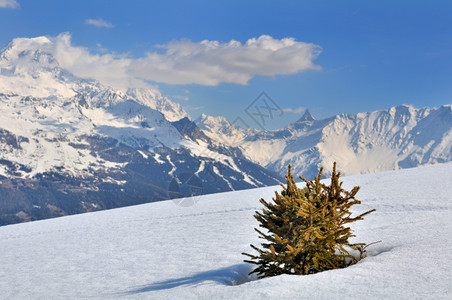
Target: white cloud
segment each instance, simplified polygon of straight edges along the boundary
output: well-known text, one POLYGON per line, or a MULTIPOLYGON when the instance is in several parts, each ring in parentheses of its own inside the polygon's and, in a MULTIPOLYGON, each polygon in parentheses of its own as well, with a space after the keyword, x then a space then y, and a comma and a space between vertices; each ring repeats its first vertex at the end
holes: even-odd
POLYGON ((304 107, 299 107, 294 109, 292 108, 283 108, 282 111, 284 112, 296 114, 301 114, 305 112, 306 110, 306 108, 304 107))
POLYGON ((161 47, 167 50, 163 53, 151 52, 140 58, 132 58, 127 54, 117 54, 110 52, 94 54, 84 47, 73 46, 71 42, 71 35, 67 32, 54 37, 48 37, 49 42, 44 49, 52 53, 61 66, 77 76, 84 78, 93 78, 117 88, 138 87, 148 87, 150 81, 171 84, 196 84, 213 86, 223 82, 246 85, 251 78, 257 75, 268 76, 275 76, 279 74, 295 74, 309 69, 320 70, 313 62, 320 52, 320 47, 315 45, 296 41, 292 38, 278 40, 268 36, 250 39, 245 44, 235 41, 223 44, 215 41, 204 41, 197 43, 187 40, 175 41, 161 47))
POLYGON ((85 24, 90 25, 92 25, 96 27, 105 28, 113 28, 114 26, 113 24, 100 18, 98 19, 87 19, 85 22, 85 24))
POLYGON ((298 42, 293 38, 275 39, 267 35, 263 35, 258 38, 249 39, 245 44, 232 40, 227 43, 221 43, 217 41, 203 41, 198 43, 187 40, 175 41, 159 47, 166 50, 163 54, 156 52, 148 52, 146 56, 135 61, 131 66, 131 72, 144 79, 173 84, 196 84, 214 86, 224 82, 245 85, 256 75, 273 76, 284 74, 295 74, 309 69, 320 70, 313 62, 321 52, 321 47, 310 43, 298 42))
POLYGON ((96 79, 104 83, 118 88, 137 87, 147 87, 148 85, 138 78, 128 73, 129 68, 133 60, 125 55, 121 55, 109 53, 103 54, 93 54, 86 48, 73 46, 71 43, 71 35, 68 33, 63 33, 52 39, 52 43, 47 51, 51 52, 62 67, 79 77, 96 79))
POLYGON ((0 8, 17 8, 19 7, 19 3, 15 0, 0 0, 0 8))

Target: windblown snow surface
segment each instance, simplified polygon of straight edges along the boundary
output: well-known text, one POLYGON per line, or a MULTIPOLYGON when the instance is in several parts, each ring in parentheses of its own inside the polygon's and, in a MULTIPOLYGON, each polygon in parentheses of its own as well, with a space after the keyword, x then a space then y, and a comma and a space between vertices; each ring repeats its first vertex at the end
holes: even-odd
POLYGON ((251 251, 249 244, 261 243, 253 229, 257 224, 252 214, 261 208, 259 198, 271 199, 274 190, 280 187, 272 187, 203 196, 191 207, 176 206, 175 200, 29 223, 0 227, 0 298, 7 299, 113 298, 176 299, 427 299, 451 299, 452 227, 452 164, 439 165, 356 176, 343 177, 344 185, 348 189, 355 185, 362 186, 357 198, 364 204, 355 206, 355 214, 374 208, 378 210, 352 226, 357 236, 354 241, 367 243, 383 241, 368 247, 368 257, 348 268, 304 276, 285 275, 259 280, 247 276, 253 266, 244 263, 242 253, 251 251))

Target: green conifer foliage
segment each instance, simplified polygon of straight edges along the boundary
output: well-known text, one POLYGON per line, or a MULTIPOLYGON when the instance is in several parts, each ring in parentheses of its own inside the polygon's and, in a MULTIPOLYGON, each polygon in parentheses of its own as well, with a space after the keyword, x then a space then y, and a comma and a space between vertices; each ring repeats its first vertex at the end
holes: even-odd
POLYGON ((255 217, 258 221, 260 227, 265 228, 267 233, 255 228, 261 238, 266 240, 261 249, 253 245, 250 246, 259 253, 255 255, 242 253, 252 259, 244 261, 258 265, 250 274, 255 273, 261 278, 283 274, 290 274, 305 275, 332 269, 343 268, 355 263, 365 256, 365 243, 350 244, 348 239, 354 236, 348 224, 361 219, 375 209, 366 212, 355 217, 351 217, 350 207, 361 202, 354 198, 360 187, 356 186, 350 191, 345 191, 339 181, 340 173, 336 173, 336 163, 334 163, 330 186, 321 183, 322 167, 314 181, 309 181, 303 177, 299 177, 307 184, 303 189, 298 188, 291 173, 291 166, 289 166, 286 186, 281 184, 283 189, 280 194, 276 191, 272 202, 260 201, 264 206, 262 212, 256 212, 255 217), (351 254, 351 250, 356 250, 361 254, 357 257, 351 254))

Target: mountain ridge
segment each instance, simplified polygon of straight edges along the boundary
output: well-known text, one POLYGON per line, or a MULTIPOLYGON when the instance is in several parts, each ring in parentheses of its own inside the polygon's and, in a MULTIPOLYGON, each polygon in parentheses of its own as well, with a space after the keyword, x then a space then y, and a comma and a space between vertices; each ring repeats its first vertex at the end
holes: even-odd
MULTIPOLYGON (((234 129, 242 134, 241 138, 234 141, 234 146, 239 148, 247 158, 282 175, 286 172, 287 165, 291 164, 295 173, 313 177, 318 167, 324 166, 327 173, 331 171, 332 162, 336 161, 340 164, 342 172, 348 175, 390 170, 452 161, 452 105, 444 105, 438 108, 415 108, 409 105, 400 105, 384 110, 354 114, 342 114, 321 120, 316 120, 308 110, 299 120, 281 129, 246 133, 238 127, 234 129)), ((230 145, 231 136, 223 136, 234 130, 229 129, 225 131, 215 124, 214 118, 210 119, 209 123, 202 122, 207 118, 198 120, 198 125, 209 137, 230 145)), ((217 124, 224 124, 224 120, 220 120, 217 124)))

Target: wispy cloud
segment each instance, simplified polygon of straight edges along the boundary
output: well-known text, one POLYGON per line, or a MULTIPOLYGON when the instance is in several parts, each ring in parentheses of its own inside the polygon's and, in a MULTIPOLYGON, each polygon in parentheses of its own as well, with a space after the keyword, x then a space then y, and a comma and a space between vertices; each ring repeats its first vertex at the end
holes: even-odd
POLYGON ((85 22, 85 24, 90 25, 101 28, 113 28, 114 26, 113 24, 107 21, 100 18, 96 19, 87 19, 85 22))
POLYGON ((0 8, 18 8, 20 6, 18 2, 15 0, 0 0, 0 8))
POLYGON ((294 109, 292 108, 283 108, 282 111, 284 112, 296 114, 301 114, 305 112, 306 110, 306 108, 304 107, 299 107, 294 109))
POLYGON ((77 76, 85 78, 93 78, 112 86, 121 88, 149 86, 150 82, 173 84, 195 84, 213 86, 223 83, 247 84, 250 79, 257 75, 266 76, 273 76, 281 74, 295 74, 309 69, 320 70, 319 66, 315 65, 313 61, 321 51, 320 46, 296 41, 292 38, 278 40, 268 36, 250 39, 244 44, 237 41, 222 43, 211 41, 194 42, 186 40, 172 42, 161 47, 167 50, 163 53, 153 52, 148 53, 142 58, 132 58, 127 54, 118 54, 111 52, 92 53, 87 48, 72 46, 70 33, 64 33, 54 37, 49 37, 50 44, 46 45, 46 50, 53 54, 61 66, 77 76))

